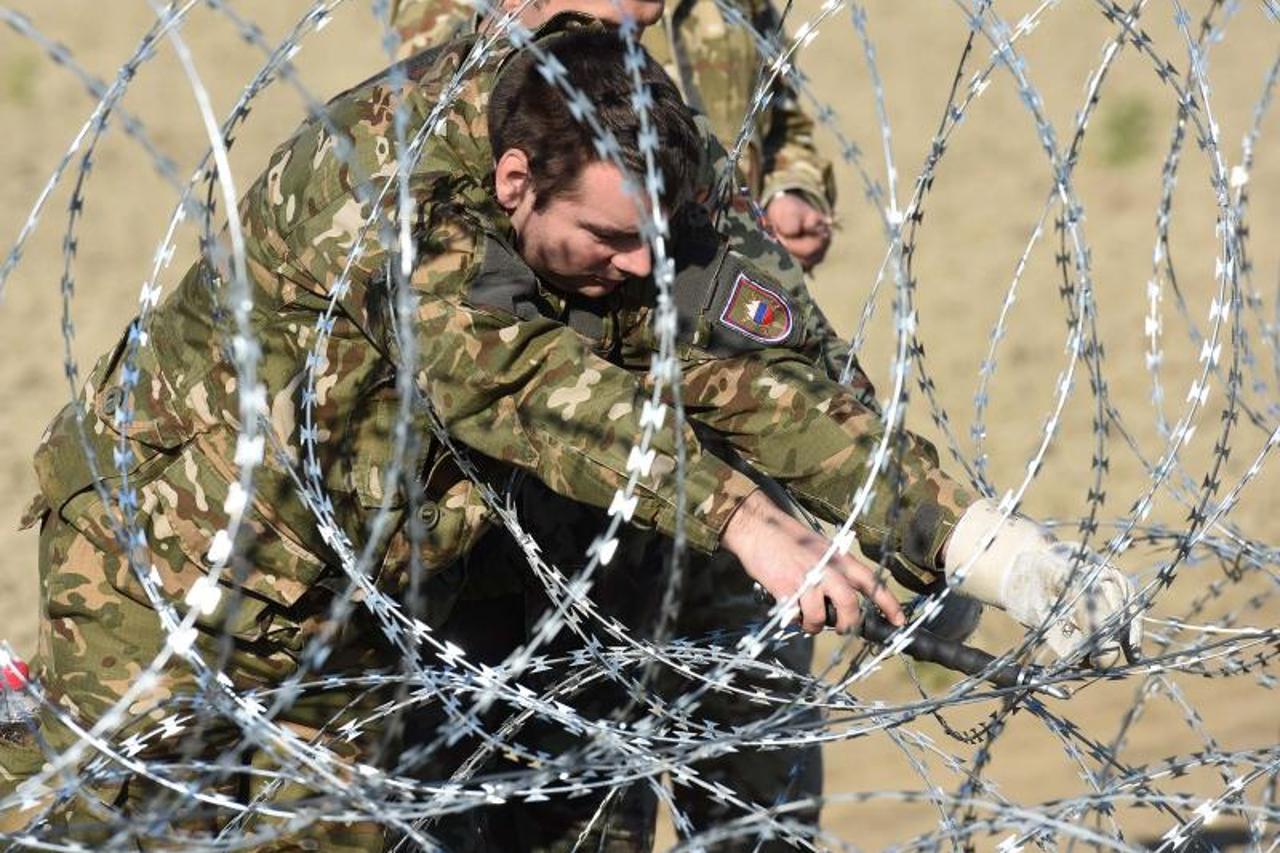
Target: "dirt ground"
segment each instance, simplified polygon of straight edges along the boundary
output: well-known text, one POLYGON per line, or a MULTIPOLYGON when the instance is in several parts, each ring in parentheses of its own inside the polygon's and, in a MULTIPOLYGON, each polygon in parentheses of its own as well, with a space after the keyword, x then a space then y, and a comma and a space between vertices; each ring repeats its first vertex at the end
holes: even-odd
MULTIPOLYGON (((1051 169, 1026 106, 1006 69, 999 68, 947 142, 918 230, 911 266, 926 368, 966 457, 976 452, 970 432, 981 367, 1009 285, 1052 188, 1051 169)), ((1146 468, 1165 453, 1154 406, 1146 323, 1162 165, 1173 129, 1177 101, 1150 61, 1130 45, 1109 74, 1072 177, 1082 212, 1109 396, 1142 458, 1111 429, 1104 518, 1119 519, 1149 486, 1146 468)), ((5 402, 0 428, 0 634, 25 654, 35 647, 35 536, 15 528, 35 484, 28 460, 45 423, 69 395, 62 365, 60 283, 71 193, 66 182, 53 191, 19 265, 0 292, 0 392, 5 402)), ((72 264, 74 357, 87 367, 128 321, 177 197, 116 119, 94 156, 72 264)), ((868 67, 848 11, 840 11, 799 56, 817 99, 833 108, 837 126, 861 150, 860 161, 839 166, 840 232, 813 288, 839 330, 852 335, 885 256, 884 229, 857 167, 885 188, 887 171, 868 67)), ((1271 747, 1280 731, 1273 694, 1256 672, 1215 680, 1184 675, 1092 685, 1068 702, 1048 702, 1089 737, 1108 743, 1142 690, 1153 696, 1119 753, 1127 767, 1203 750, 1271 747)), ((989 478, 1000 493, 1018 487, 1039 444, 1068 356, 1054 209, 1027 262, 1000 346, 985 422, 989 478)), ((870 5, 867 23, 889 118, 897 203, 905 206, 928 154, 968 35, 964 4, 905 0, 870 5)), ((95 101, 68 67, 52 63, 32 41, 0 27, 0 249, 13 245, 44 183, 88 117, 95 101)), ((956 792, 964 779, 921 748, 900 747, 881 735, 843 740, 826 750, 829 832, 859 847, 883 848, 935 830, 942 813, 928 802, 906 803, 892 792, 928 792, 921 770, 944 791, 956 792), (859 803, 858 792, 883 792, 859 803)), ((1166 289, 1162 306, 1162 412, 1172 424, 1185 412, 1215 298, 1216 214, 1210 165, 1192 130, 1177 176, 1170 241, 1187 317, 1166 289)), ((1116 29, 1091 2, 1054 4, 1018 46, 1060 145, 1070 138, 1089 78, 1116 29)), ((1209 56, 1210 106, 1227 170, 1242 163, 1241 143, 1280 47, 1280 27, 1251 2, 1232 18, 1209 56)), ((147 3, 24 0, 9 4, 99 78, 111 81, 153 17, 147 3)), ((996 741, 985 777, 1002 795, 1027 807, 1089 792, 1056 733, 1030 713, 1020 711, 996 741)), ((1060 422, 1024 503, 1032 515, 1078 519, 1091 483, 1093 397, 1087 374, 1078 371, 1060 422)), ((123 103, 186 179, 205 147, 199 115, 171 44, 139 72, 123 103)), ((382 66, 368 4, 348 3, 296 57, 301 79, 314 98, 325 99, 382 66)), ((1280 223, 1280 119, 1267 112, 1250 173, 1249 251, 1261 314, 1276 323, 1280 243, 1268 238, 1280 223)), ((224 114, 264 57, 223 18, 202 8, 183 32, 218 116, 224 114)), ((1252 315, 1246 326, 1257 364, 1245 366, 1246 402, 1268 427, 1240 419, 1222 481, 1229 490, 1255 461, 1277 419, 1276 353, 1264 346, 1252 315)), ((231 154, 239 190, 255 176, 266 152, 301 120, 303 103, 296 91, 277 85, 258 101, 231 154)), ((1240 534, 1274 547, 1280 537, 1275 511, 1276 467, 1272 459, 1243 493, 1230 518, 1240 534)), ((1236 584, 1195 620, 1203 622, 1234 612, 1234 626, 1272 626, 1278 618, 1269 577, 1236 584)), ((891 277, 883 283, 861 358, 880 388, 889 388, 893 341, 891 277)), ((1180 460, 1193 488, 1205 477, 1226 397, 1217 379, 1180 460)), ((1174 617, 1225 574, 1215 561, 1186 564, 1152 613, 1174 617)), ((1183 74, 1189 62, 1171 4, 1155 3, 1143 19, 1156 52, 1183 74)), ((233 4, 274 43, 308 7, 302 2, 255 0, 233 4)), ((1131 843, 1158 837, 1171 826, 1169 816, 1119 803, 1115 818, 1131 843)), ((890 703, 913 696, 901 665, 893 662, 856 692, 890 703)), ((1208 771, 1156 782, 1164 793, 1217 794, 1224 778, 1208 771)), ((976 749, 954 741, 927 716, 907 728, 930 744, 966 760, 976 749)), ((1172 550, 1139 546, 1126 556, 1125 567, 1147 582, 1172 550)), ((948 451, 913 378, 908 423, 948 451)), ((980 643, 999 650, 1017 639, 1006 619, 991 615, 978 633, 980 643)), ((1188 510, 1163 489, 1151 517, 1181 527, 1188 510)), ((964 730, 997 708, 989 701, 947 713, 948 724, 964 730)), ((961 88, 990 61, 990 45, 979 40, 962 73, 961 88)), ((189 228, 162 282, 172 286, 193 252, 189 228)), ((1001 2, 995 10, 1012 25, 1037 4, 1001 2)), ((817 12, 817 2, 797 2, 794 21, 817 12)), ((842 146, 825 132, 818 143, 836 157, 842 146)), ((1228 816, 1216 827, 1229 839, 1240 823, 1228 816)), ((1188 3, 1194 28, 1207 3, 1188 3)), ((975 839, 980 850, 995 847, 999 834, 975 839)), ((938 691, 946 679, 930 671, 925 685, 938 691)))

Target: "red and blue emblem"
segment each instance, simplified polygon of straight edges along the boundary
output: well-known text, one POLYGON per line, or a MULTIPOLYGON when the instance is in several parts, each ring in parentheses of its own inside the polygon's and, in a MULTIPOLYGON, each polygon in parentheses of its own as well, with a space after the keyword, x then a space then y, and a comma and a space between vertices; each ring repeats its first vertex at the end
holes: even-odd
POLYGON ((773 308, 766 300, 753 300, 747 304, 748 314, 752 322, 760 326, 767 326, 772 320, 775 313, 773 308))
POLYGON ((721 323, 754 340, 764 343, 777 343, 785 340, 792 331, 793 319, 790 306, 780 294, 739 272, 720 316, 721 323))

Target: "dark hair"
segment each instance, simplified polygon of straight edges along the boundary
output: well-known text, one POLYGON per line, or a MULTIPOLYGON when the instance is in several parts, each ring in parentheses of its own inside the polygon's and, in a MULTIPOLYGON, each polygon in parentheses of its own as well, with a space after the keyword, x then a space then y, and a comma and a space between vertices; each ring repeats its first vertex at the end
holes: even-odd
MULTIPOLYGON (((511 149, 520 149, 528 158, 538 208, 556 195, 572 189, 586 164, 605 159, 598 153, 590 126, 574 117, 564 92, 541 75, 536 57, 527 50, 516 56, 500 74, 489 101, 488 119, 494 158, 511 149)), ((645 165, 639 142, 640 120, 632 101, 632 74, 625 66, 626 44, 617 33, 595 29, 577 29, 541 43, 566 69, 565 79, 594 106, 600 126, 612 134, 619 144, 620 160, 634 176, 644 176, 645 165)), ((692 196, 695 171, 703 150, 693 119, 674 83, 642 48, 643 64, 638 75, 650 92, 649 122, 656 135, 655 163, 664 181, 659 200, 666 209, 673 211, 692 196)))

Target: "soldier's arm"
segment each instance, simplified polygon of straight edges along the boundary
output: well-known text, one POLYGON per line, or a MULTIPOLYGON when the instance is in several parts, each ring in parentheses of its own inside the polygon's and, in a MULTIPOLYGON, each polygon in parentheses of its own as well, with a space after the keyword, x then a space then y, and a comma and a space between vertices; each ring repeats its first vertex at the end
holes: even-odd
MULTIPOLYGON (((414 280, 425 293, 415 319, 421 357, 418 384, 435 404, 451 435, 474 449, 530 471, 552 489, 572 499, 602 507, 613 505, 619 487, 636 476, 635 507, 619 508, 625 517, 673 534, 678 516, 677 491, 682 488, 686 497, 685 528, 691 546, 709 552, 722 545, 737 556, 748 573, 777 598, 792 596, 825 550, 825 541, 765 500, 752 479, 705 448, 693 424, 681 425, 686 461, 683 479, 676 480, 676 447, 668 413, 645 455, 636 453, 635 440, 654 413, 647 405, 648 391, 635 374, 595 355, 574 330, 535 312, 536 284, 504 262, 503 248, 492 237, 485 240, 478 256, 470 254, 464 226, 458 227, 459 252, 441 251, 415 271, 414 280)), ((800 598, 801 624, 809 631, 821 630, 825 616, 824 597, 836 605, 839 630, 851 630, 859 616, 856 592, 870 597, 896 625, 904 622, 901 609, 869 567, 851 555, 838 555, 824 569, 819 583, 800 598)), ((432 233, 447 242, 447 228, 437 224, 432 233)), ((718 424, 732 429, 732 418, 718 424)))
MULTIPOLYGON (((856 368, 847 387, 836 382, 848 351, 815 306, 794 263, 746 217, 730 211, 716 228, 681 227, 680 255, 685 261, 676 284, 684 299, 702 305, 698 322, 687 324, 684 401, 700 426, 715 433, 756 470, 789 486, 800 501, 829 522, 842 523, 885 433, 870 381, 856 368)), ((941 576, 941 549, 952 526, 974 496, 941 472, 935 450, 924 440, 907 433, 889 444, 893 451, 875 486, 876 498, 859 518, 857 530, 865 551, 887 563, 906 584, 921 589, 941 576), (892 500, 895 487, 902 497, 892 500)))
MULTIPOLYGON (((715 198, 717 180, 727 167, 728 153, 714 134, 705 118, 697 117, 696 123, 705 145, 697 182, 711 205, 720 207, 714 218, 714 230, 720 237, 710 236, 702 222, 681 222, 677 232, 684 234, 682 238, 701 242, 719 239, 727 243, 730 250, 748 259, 775 283, 800 310, 805 326, 805 342, 831 379, 839 379, 849 359, 847 343, 831 325, 809 292, 803 271, 793 257, 771 236, 751 203, 734 192, 724 199, 715 198)), ((855 360, 852 386, 859 389, 870 388, 855 360)), ((861 393, 862 401, 870 406, 875 406, 873 394, 861 393)), ((682 213, 689 216, 698 210, 691 205, 682 213)))
MULTIPOLYGON (((809 290, 806 278, 796 261, 785 249, 772 239, 749 207, 737 203, 728 207, 719 217, 717 230, 731 251, 749 261, 776 284, 795 308, 804 325, 803 344, 807 353, 821 366, 828 378, 838 382, 850 360, 849 345, 831 324, 809 290)), ((850 384, 865 405, 875 408, 874 391, 854 357, 850 384)), ((718 147, 713 138, 711 145, 718 147)))
MULTIPOLYGON (((830 162, 819 153, 814 141, 815 121, 801 108, 796 91, 783 81, 777 87, 763 120, 762 134, 763 174, 762 203, 766 204, 776 195, 783 192, 797 192, 812 205, 829 216, 834 212, 836 197, 835 180, 830 162)), ((752 23, 757 31, 766 35, 779 32, 779 16, 773 3, 767 0, 756 7, 752 23)))
MULTIPOLYGON (((471 448, 531 472, 552 489, 572 499, 603 507, 610 506, 616 492, 633 474, 637 476, 637 505, 626 513, 641 523, 673 534, 677 517, 675 444, 669 412, 654 436, 648 456, 632 452, 646 418, 647 393, 639 377, 596 356, 575 332, 560 323, 534 315, 523 316, 493 304, 482 304, 471 287, 473 271, 462 271, 454 295, 423 298, 415 318, 421 357, 417 382, 436 407, 451 435, 471 448)), ((756 485, 747 477, 704 449, 691 428, 683 428, 687 465, 683 485, 687 499, 685 521, 690 544, 708 553, 717 547, 728 519, 756 485)), ((445 256, 421 266, 414 278, 435 276, 445 256)), ((439 279, 429 290, 441 292, 439 279)))
POLYGON ((758 471, 783 483, 802 504, 828 522, 840 524, 847 517, 857 491, 869 475, 871 461, 887 446, 889 454, 877 474, 870 503, 854 524, 862 550, 890 568, 902 583, 919 590, 939 582, 943 573, 942 550, 953 526, 976 495, 942 471, 936 451, 929 442, 907 431, 885 441, 885 425, 880 415, 862 404, 851 390, 830 381, 806 357, 784 349, 767 349, 727 358, 708 358, 685 366, 684 399, 700 425, 715 432, 758 471))

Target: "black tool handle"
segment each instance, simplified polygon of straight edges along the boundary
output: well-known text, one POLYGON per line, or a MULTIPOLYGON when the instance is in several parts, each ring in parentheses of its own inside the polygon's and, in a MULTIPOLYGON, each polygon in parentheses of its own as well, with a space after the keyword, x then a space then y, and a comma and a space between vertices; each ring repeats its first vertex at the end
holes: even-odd
MULTIPOLYGON (((995 660, 994 656, 979 649, 939 637, 926 629, 917 628, 902 651, 919 661, 934 663, 969 676, 976 676, 985 671, 995 660)), ((986 673, 985 678, 993 685, 1003 688, 1026 686, 1040 676, 1041 668, 1033 665, 1023 666, 1004 664, 986 673)), ((897 629, 876 611, 868 609, 863 611, 858 633, 867 640, 880 644, 886 644, 897 629)), ((837 621, 837 614, 832 601, 826 600, 826 624, 833 627, 837 621)))

